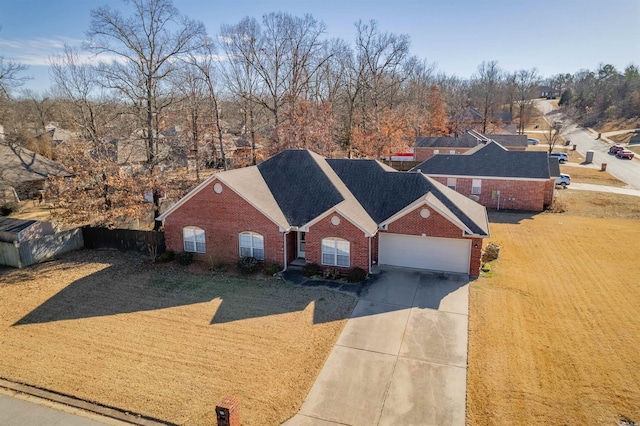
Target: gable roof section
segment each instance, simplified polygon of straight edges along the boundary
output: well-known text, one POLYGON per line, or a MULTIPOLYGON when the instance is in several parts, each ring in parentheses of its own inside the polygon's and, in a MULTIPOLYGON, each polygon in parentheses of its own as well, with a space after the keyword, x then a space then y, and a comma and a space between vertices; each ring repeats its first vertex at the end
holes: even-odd
POLYGON ((522 151, 509 151, 496 142, 489 142, 488 144, 481 146, 462 155, 436 155, 415 167, 414 170, 420 169, 422 173, 429 175, 457 176, 496 177, 534 179, 550 179, 550 174, 548 157, 546 152, 522 151))
POLYGON ((301 226, 305 224, 344 200, 343 196, 310 153, 306 150, 286 150, 256 166, 288 223, 293 226, 301 226))
POLYGON ((342 196, 344 200, 334 207, 334 208, 355 225, 365 232, 369 236, 374 236, 378 229, 377 222, 373 220, 367 210, 363 207, 344 182, 331 167, 325 158, 317 154, 308 151, 312 157, 342 196))
POLYGON ((486 135, 474 130, 470 130, 460 136, 456 137, 447 136, 441 137, 417 137, 415 143, 415 147, 432 148, 473 148, 486 142, 495 141, 506 147, 528 147, 527 135, 497 134, 486 135))
POLYGON ((257 167, 249 167, 233 170, 223 173, 219 173, 215 175, 220 181, 224 183, 275 223, 282 229, 288 229, 290 225, 264 180, 257 167))
POLYGON ((432 206, 436 204, 441 206, 438 210, 446 217, 460 227, 475 235, 488 235, 488 222, 485 208, 451 189, 420 173, 413 173, 389 171, 381 167, 376 160, 367 160, 328 159, 327 161, 374 220, 380 225, 384 222, 407 209, 411 210, 416 201, 429 199, 432 206))

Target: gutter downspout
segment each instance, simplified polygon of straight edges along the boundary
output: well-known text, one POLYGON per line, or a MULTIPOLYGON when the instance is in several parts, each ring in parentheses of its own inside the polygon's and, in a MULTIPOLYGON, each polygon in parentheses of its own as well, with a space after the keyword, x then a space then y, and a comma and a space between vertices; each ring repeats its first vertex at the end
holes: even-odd
POLYGON ((287 233, 285 232, 283 232, 283 236, 284 260, 284 269, 280 272, 283 272, 287 270, 287 250, 286 237, 287 233))
POLYGON ((372 272, 372 267, 371 250, 371 243, 372 237, 369 237, 369 255, 368 253, 369 274, 373 273, 372 272))

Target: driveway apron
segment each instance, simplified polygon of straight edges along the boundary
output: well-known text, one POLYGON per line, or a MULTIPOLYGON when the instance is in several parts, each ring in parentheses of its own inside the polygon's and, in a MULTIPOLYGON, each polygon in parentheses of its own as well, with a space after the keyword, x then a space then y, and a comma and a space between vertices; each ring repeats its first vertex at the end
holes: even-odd
POLYGON ((359 301, 298 414, 284 424, 288 426, 319 425, 465 425, 465 413, 468 316, 468 277, 464 275, 435 273, 401 268, 386 268, 381 270, 363 292, 359 301))

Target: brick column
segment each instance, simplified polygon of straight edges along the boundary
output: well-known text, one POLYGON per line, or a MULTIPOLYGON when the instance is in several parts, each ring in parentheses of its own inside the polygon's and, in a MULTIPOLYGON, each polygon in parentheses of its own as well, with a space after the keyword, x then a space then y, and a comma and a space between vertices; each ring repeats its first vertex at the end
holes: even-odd
POLYGON ((225 396, 216 407, 217 426, 240 426, 240 403, 238 399, 234 397, 230 396, 225 396))

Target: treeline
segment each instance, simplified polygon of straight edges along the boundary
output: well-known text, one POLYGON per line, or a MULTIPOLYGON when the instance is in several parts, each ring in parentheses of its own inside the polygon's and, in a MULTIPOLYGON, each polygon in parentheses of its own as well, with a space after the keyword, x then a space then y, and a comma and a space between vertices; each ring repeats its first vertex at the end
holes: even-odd
POLYGON ((592 126, 605 120, 615 119, 636 118, 640 117, 640 71, 637 65, 629 65, 623 71, 619 71, 612 64, 605 64, 600 66, 595 70, 582 70, 572 75, 568 74, 555 77, 553 82, 561 91, 560 105, 573 109, 578 120, 585 126, 592 126))
MULTIPOLYGON (((353 41, 326 37, 326 26, 311 15, 293 16, 287 13, 271 13, 259 18, 247 17, 234 24, 223 25, 214 37, 201 22, 180 14, 170 0, 133 0, 130 16, 108 7, 92 10, 85 43, 80 51, 66 46, 64 53, 50 60, 51 89, 44 94, 17 90, 24 81, 25 66, 0 59, 0 120, 8 142, 20 144, 65 164, 75 177, 50 185, 68 219, 90 220, 103 225, 113 224, 119 217, 137 214, 146 199, 152 198, 156 215, 160 209, 160 197, 179 197, 191 183, 163 172, 166 164, 189 164, 199 182, 201 169, 208 166, 228 167, 233 153, 236 166, 254 163, 285 148, 307 148, 326 156, 342 155, 378 158, 409 148, 416 137, 461 134, 471 126, 488 133, 501 128, 505 121, 515 123, 521 133, 533 111, 532 100, 539 97, 538 87, 542 80, 536 69, 505 71, 494 60, 481 63, 472 77, 465 79, 439 72, 435 65, 411 54, 409 36, 386 32, 374 21, 355 23, 353 41), (46 137, 49 122, 76 135, 75 143, 55 146, 46 137), (246 153, 242 163, 237 163, 239 151, 246 153)), ((564 103, 583 111, 586 118, 637 112, 637 69, 630 67, 627 89, 619 73, 603 69, 595 73, 556 76, 546 83, 560 87, 564 103)))

